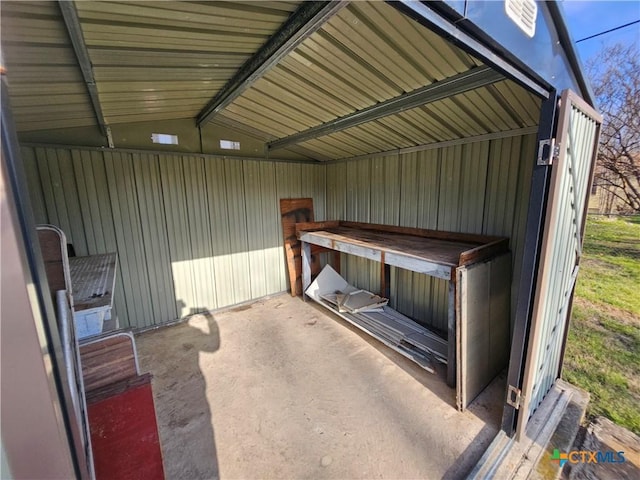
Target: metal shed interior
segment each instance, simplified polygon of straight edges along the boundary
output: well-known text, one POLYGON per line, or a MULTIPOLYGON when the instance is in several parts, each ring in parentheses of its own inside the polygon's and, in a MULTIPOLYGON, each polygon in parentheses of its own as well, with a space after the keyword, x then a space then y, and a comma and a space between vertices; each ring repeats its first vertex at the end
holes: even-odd
MULTIPOLYGON (((122 326, 140 330, 166 324, 191 314, 226 307, 288 289, 278 203, 281 198, 313 197, 316 219, 346 220, 509 237, 512 254, 511 318, 513 327, 518 299, 528 211, 545 90, 526 88, 523 83, 406 15, 397 5, 385 2, 1 2, 2 50, 10 103, 21 145, 21 154, 35 222, 59 225, 79 256, 116 251, 120 259, 114 306, 122 326), (178 135, 178 145, 153 144, 152 133, 178 135), (221 139, 240 143, 234 151, 222 148, 221 139)), ((391 306, 434 330, 446 331, 447 282, 398 269, 392 269, 391 306)), ((343 273, 350 283, 376 292, 380 268, 367 260, 343 256, 343 273)))
MULTIPOLYGON (((116 307, 122 325, 141 328, 169 322, 188 314, 230 305, 287 289, 277 199, 308 196, 314 199, 317 219, 343 219, 510 237, 516 271, 520 259, 528 192, 541 99, 387 4, 362 2, 330 4, 316 14, 318 27, 200 128, 196 125, 210 101, 299 5, 285 2, 137 3, 77 2, 75 18, 86 49, 96 87, 86 82, 64 20, 68 15, 52 2, 2 2, 2 43, 8 74, 10 99, 21 140, 36 222, 60 225, 80 255, 117 250, 121 260, 116 307), (178 134, 179 146, 153 145, 151 133, 178 134), (109 127, 116 149, 80 148, 105 144, 100 122, 109 127), (220 151, 221 138, 240 142, 240 151, 220 151), (91 105, 97 100, 102 119, 91 105)), ((446 320, 446 284, 398 271, 393 296, 396 308, 439 329, 446 320)), ((366 288, 376 288, 376 268, 351 258, 346 265, 347 278, 366 288)))

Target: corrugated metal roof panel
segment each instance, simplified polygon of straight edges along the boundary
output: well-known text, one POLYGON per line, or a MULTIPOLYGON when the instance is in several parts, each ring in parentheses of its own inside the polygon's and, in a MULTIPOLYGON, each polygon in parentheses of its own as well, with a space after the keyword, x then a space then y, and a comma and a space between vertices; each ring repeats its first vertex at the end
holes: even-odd
MULTIPOLYGON (((289 119, 279 118, 280 126, 288 126, 295 132, 359 110, 469 69, 479 62, 382 2, 355 2, 339 12, 255 84, 242 96, 252 101, 243 103, 242 97, 236 100, 236 113, 242 115, 239 109, 246 108, 252 112, 243 116, 247 118, 259 113, 253 106, 257 104, 271 111, 277 111, 289 119), (284 97, 282 91, 288 92, 284 97)), ((278 136, 284 129, 274 126, 275 130, 266 132, 278 136)), ((256 119, 256 128, 258 123, 264 124, 263 120, 256 119)))
MULTIPOLYGON (((491 87, 484 87, 478 90, 459 95, 370 122, 335 133, 301 143, 300 145, 310 150, 320 152, 324 155, 340 158, 420 145, 495 132, 504 131, 536 125, 532 118, 536 113, 529 113, 526 117, 522 118, 506 99, 502 98, 500 102, 495 100, 498 90, 491 87)), ((520 98, 534 105, 533 112, 539 110, 539 104, 529 100, 535 98, 510 82, 505 81, 495 85, 502 89, 517 87, 520 98)))
POLYGON ((114 123, 169 118, 194 117, 251 55, 259 49, 297 7, 297 2, 153 2, 76 2, 78 13, 93 66, 101 99, 108 92, 129 92, 128 98, 104 97, 102 106, 107 122, 114 123), (185 92, 185 102, 169 100, 176 91, 185 92), (151 90, 154 97, 148 97, 151 90))
POLYGON ((96 125, 96 118, 80 71, 63 22, 57 2, 14 2, 2 1, 1 37, 14 118, 18 131, 96 125))
MULTIPOLYGON (((253 53, 280 27, 300 2, 76 2, 78 14, 94 71, 101 104, 107 123, 114 123, 195 117, 253 53)), ((353 2, 338 12, 225 109, 221 117, 264 133, 264 138, 274 140, 317 126, 479 66, 481 62, 383 2, 353 2)), ((93 110, 57 5, 53 3, 3 2, 3 43, 13 85, 11 92, 19 129, 96 125, 93 110)), ((539 100, 511 81, 506 80, 305 142, 301 145, 322 158, 341 158, 536 125, 539 100)))
MULTIPOLYGON (((225 113, 235 120, 265 132, 269 137, 282 138, 355 112, 478 66, 480 62, 383 2, 355 2, 339 12, 227 108, 225 113)), ((500 82, 354 127, 299 144, 326 157, 339 158, 530 126, 536 124, 539 101, 510 80, 500 82)))

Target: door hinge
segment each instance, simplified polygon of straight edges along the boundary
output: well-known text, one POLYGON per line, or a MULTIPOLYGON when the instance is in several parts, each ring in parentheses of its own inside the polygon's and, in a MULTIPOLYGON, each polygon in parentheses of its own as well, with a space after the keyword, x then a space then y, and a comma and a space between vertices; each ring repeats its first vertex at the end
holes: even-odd
POLYGON ((549 138, 551 139, 541 140, 539 143, 537 159, 537 166, 546 166, 551 165, 559 157, 560 151, 560 144, 555 144, 555 138, 549 138))
POLYGON ((507 395, 506 403, 518 410, 522 404, 524 399, 524 395, 522 395, 521 389, 516 388, 509 384, 507 395))

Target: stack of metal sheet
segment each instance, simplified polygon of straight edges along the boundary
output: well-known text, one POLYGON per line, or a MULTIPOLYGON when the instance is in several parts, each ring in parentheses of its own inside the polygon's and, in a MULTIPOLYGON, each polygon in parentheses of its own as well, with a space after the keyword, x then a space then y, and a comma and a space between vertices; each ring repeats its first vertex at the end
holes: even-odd
POLYGON ((384 299, 368 292, 360 290, 350 284, 333 269, 327 265, 310 286, 305 293, 317 302, 400 353, 414 361, 427 370, 433 371, 432 361, 447 364, 447 341, 400 313, 385 305, 379 305, 384 299), (340 308, 340 301, 350 294, 359 294, 361 291, 366 293, 360 297, 370 297, 369 303, 349 311, 344 308, 340 308))

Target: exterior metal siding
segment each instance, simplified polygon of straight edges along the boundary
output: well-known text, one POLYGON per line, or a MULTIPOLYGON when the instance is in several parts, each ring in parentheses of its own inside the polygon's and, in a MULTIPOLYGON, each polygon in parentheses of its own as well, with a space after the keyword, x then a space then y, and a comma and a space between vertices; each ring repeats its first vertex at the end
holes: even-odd
MULTIPOLYGON (((370 221, 396 225, 492 235, 508 236, 513 254, 512 313, 515 309, 515 295, 518 283, 530 178, 535 151, 535 134, 395 155, 327 164, 327 218, 357 221, 370 221)), ((392 304, 398 310, 434 328, 447 331, 448 282, 399 269, 392 269, 392 304)), ((376 291, 378 287, 380 264, 347 257, 344 263, 346 279, 360 287, 376 291)))
POLYGON ((37 223, 53 223, 62 227, 78 256, 117 251, 120 258, 115 296, 115 309, 123 326, 142 328, 165 323, 196 312, 223 307, 285 290, 286 284, 279 209, 279 197, 313 197, 317 219, 324 219, 326 166, 224 158, 208 156, 60 148, 23 147, 22 152, 37 223))
POLYGON ((557 378, 560 358, 563 346, 563 337, 566 326, 568 304, 573 287, 573 278, 580 256, 582 208, 585 204, 589 189, 588 185, 594 146, 598 129, 596 121, 571 104, 568 142, 560 147, 566 151, 566 160, 557 164, 556 168, 561 168, 560 191, 556 194, 559 204, 557 208, 558 214, 554 222, 555 234, 549 249, 553 256, 550 262, 552 269, 548 277, 549 281, 547 295, 543 297, 539 317, 542 321, 541 340, 537 346, 534 368, 534 380, 529 407, 529 415, 533 414, 557 378))

